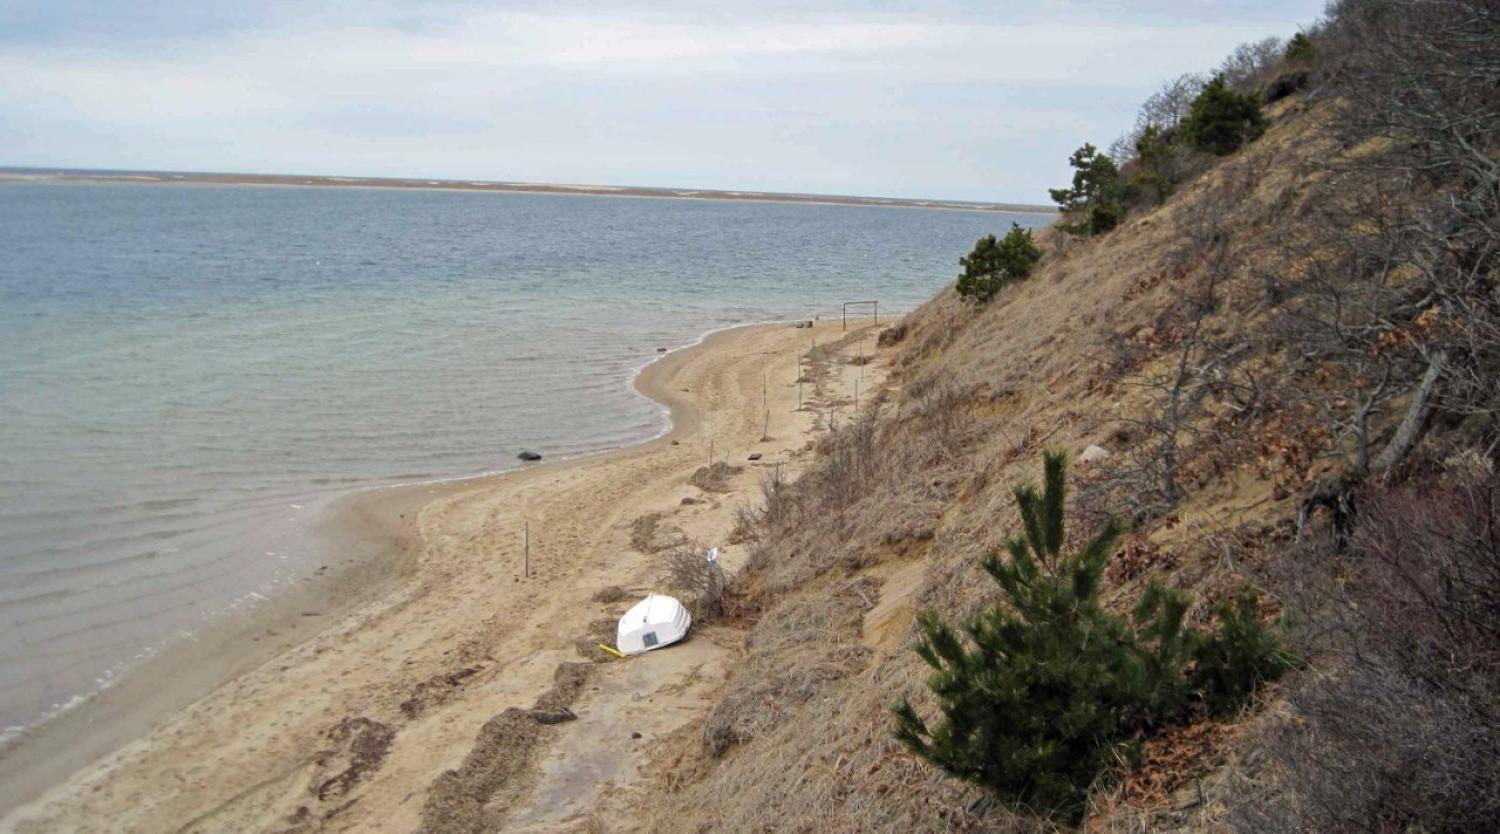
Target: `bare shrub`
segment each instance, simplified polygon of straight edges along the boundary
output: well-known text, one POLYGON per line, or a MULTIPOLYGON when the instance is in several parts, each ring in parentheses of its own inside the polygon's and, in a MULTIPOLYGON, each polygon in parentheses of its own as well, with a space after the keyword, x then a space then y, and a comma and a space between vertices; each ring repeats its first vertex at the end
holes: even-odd
POLYGON ((1491 830, 1500 813, 1500 540, 1500 482, 1489 473, 1477 481, 1378 490, 1367 496, 1348 551, 1340 555, 1328 539, 1308 548, 1287 586, 1303 621, 1316 624, 1307 643, 1320 659, 1320 674, 1308 675, 1288 694, 1289 717, 1266 732, 1259 744, 1272 763, 1270 773, 1246 785, 1234 805, 1236 825, 1246 831, 1406 832, 1491 830))
POLYGON ((1254 90, 1268 79, 1272 70, 1280 64, 1285 52, 1285 44, 1280 38, 1270 37, 1260 41, 1241 44, 1224 60, 1219 69, 1230 86, 1242 91, 1254 90))
POLYGON ((637 518, 632 522, 630 532, 630 545, 636 550, 643 553, 653 552, 657 531, 661 518, 661 513, 648 513, 637 518))
POLYGON ((690 477, 689 482, 693 485, 706 492, 726 492, 731 491, 728 480, 742 472, 744 468, 721 461, 707 466, 698 468, 690 477))
POLYGON ((734 525, 729 536, 729 543, 761 542, 762 531, 769 525, 779 523, 788 511, 789 496, 787 479, 783 475, 779 466, 769 471, 761 481, 761 505, 743 504, 736 508, 734 525))
POLYGON ((1137 114, 1136 123, 1110 146, 1109 154, 1122 167, 1136 158, 1138 141, 1148 128, 1154 127, 1161 131, 1173 131, 1190 112, 1192 104, 1208 80, 1200 73, 1187 73, 1170 80, 1143 102, 1137 114))
POLYGON ((1397 4, 1368 0, 1341 0, 1330 7, 1330 20, 1317 37, 1339 68, 1327 85, 1338 97, 1330 128, 1347 152, 1317 161, 1324 194, 1300 219, 1290 252, 1295 271, 1281 287, 1291 296, 1283 318, 1285 340, 1296 347, 1308 375, 1327 375, 1341 396, 1309 398, 1307 405, 1322 411, 1352 482, 1396 467, 1425 434, 1433 410, 1492 419, 1500 405, 1492 380, 1500 373, 1500 312, 1492 288, 1500 245, 1500 192, 1494 188, 1500 127, 1500 8, 1482 0, 1443 0, 1397 4))
POLYGON ((696 620, 705 622, 721 614, 727 583, 726 573, 718 563, 706 561, 706 549, 700 543, 689 541, 665 552, 662 556, 661 583, 679 597, 683 598, 696 620))
POLYGON ((967 406, 974 393, 973 387, 947 381, 928 386, 915 399, 915 414, 924 425, 925 434, 932 439, 942 453, 948 455, 960 453, 970 439, 967 430, 974 423, 967 413, 967 406))
POLYGON ((818 442, 819 460, 792 483, 772 477, 762 482, 762 505, 740 510, 740 536, 754 542, 746 568, 754 576, 757 593, 773 595, 802 585, 838 566, 853 571, 932 539, 945 501, 977 466, 962 448, 971 438, 973 420, 960 388, 943 393, 934 387, 930 408, 908 408, 904 419, 893 419, 889 408, 878 403, 818 442))
POLYGON ((609 604, 615 603, 623 600, 629 598, 630 592, 619 586, 611 585, 600 589, 591 596, 592 601, 600 603, 609 604))

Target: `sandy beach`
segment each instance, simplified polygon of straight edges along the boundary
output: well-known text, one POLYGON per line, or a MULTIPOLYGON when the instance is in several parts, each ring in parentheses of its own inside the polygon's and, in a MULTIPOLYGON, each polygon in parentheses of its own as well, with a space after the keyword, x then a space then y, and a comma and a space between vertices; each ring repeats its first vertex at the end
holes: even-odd
MULTIPOLYGON (((641 391, 671 408, 674 429, 649 443, 576 460, 551 462, 488 478, 383 491, 341 511, 338 534, 352 548, 390 551, 366 576, 349 567, 343 598, 322 612, 285 612, 288 626, 276 632, 274 650, 245 669, 217 669, 232 679, 0 820, 0 832, 165 832, 478 830, 470 824, 526 831, 588 830, 596 814, 609 813, 612 830, 628 828, 629 811, 663 738, 703 714, 743 636, 729 626, 707 625, 678 646, 625 661, 582 665, 592 628, 659 584, 660 557, 631 548, 631 522, 656 512, 665 531, 722 548, 725 564, 736 567, 743 549, 727 542, 736 509, 755 501, 758 484, 772 465, 795 473, 831 408, 849 409, 846 393, 860 374, 872 387, 879 371, 835 362, 820 408, 799 409, 799 357, 814 340, 823 345, 847 336, 835 320, 807 329, 777 323, 726 330, 651 364, 636 380, 641 391), (508 707, 571 706, 578 720, 531 730, 510 772, 473 773, 475 765, 504 765, 506 756, 486 754, 508 707), (707 461, 710 450, 740 468, 722 492, 699 489, 689 479, 707 461), (596 593, 612 585, 628 590, 627 601, 596 602, 596 593), (523 576, 523 530, 529 530, 530 576, 523 576)), ((114 696, 123 713, 154 689, 148 682, 114 696)), ((83 723, 54 733, 53 745, 86 739, 90 728, 83 723)), ((74 769, 65 755, 51 768, 59 777, 74 769)))

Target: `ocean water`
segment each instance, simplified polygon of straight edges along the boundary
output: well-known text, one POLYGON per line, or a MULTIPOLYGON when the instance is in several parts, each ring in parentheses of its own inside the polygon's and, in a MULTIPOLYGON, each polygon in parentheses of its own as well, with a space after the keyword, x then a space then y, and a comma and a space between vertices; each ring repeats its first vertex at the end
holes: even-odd
POLYGON ((330 499, 349 490, 507 469, 523 447, 560 458, 645 440, 665 429, 665 413, 630 387, 633 372, 665 349, 688 345, 709 329, 750 321, 837 314, 841 301, 877 298, 885 310, 911 309, 941 288, 976 237, 1048 217, 899 208, 380 189, 34 183, 0 183, 0 742, 109 685, 139 661, 217 619, 245 611, 319 566, 307 529, 330 499))

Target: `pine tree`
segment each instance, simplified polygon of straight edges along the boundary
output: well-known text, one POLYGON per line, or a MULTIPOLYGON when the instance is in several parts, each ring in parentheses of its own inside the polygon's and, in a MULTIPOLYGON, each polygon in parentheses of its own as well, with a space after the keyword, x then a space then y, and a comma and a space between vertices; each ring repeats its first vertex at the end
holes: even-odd
POLYGON ((1316 46, 1310 38, 1303 32, 1298 32, 1288 42, 1284 52, 1284 58, 1288 63, 1299 66, 1307 66, 1315 63, 1317 56, 1316 46))
POLYGON ((1004 286, 1027 277, 1041 257, 1041 251, 1034 243, 1031 232, 1014 223, 1011 229, 1002 240, 990 235, 980 239, 971 253, 961 258, 960 263, 964 270, 957 280, 956 289, 961 296, 983 303, 988 301, 1004 286))
POLYGON ((1099 234, 1112 228, 1124 214, 1123 191, 1118 168, 1111 157, 1098 151, 1093 145, 1086 143, 1072 154, 1068 162, 1074 169, 1071 188, 1049 189, 1049 194, 1064 212, 1082 215, 1082 222, 1063 226, 1064 230, 1077 234, 1099 234))
POLYGON ((1216 636, 1184 627, 1189 601, 1184 593, 1150 585, 1129 622, 1104 610, 1099 602, 1100 580, 1121 530, 1114 520, 1076 551, 1064 553, 1065 456, 1057 451, 1044 455, 1044 490, 1024 486, 1014 492, 1024 532, 1007 543, 1007 559, 992 552, 980 564, 1004 591, 1005 602, 982 611, 963 625, 966 642, 931 610, 921 616, 922 638, 916 651, 934 671, 927 684, 940 703, 941 719, 931 728, 905 698, 896 707, 895 737, 918 755, 958 777, 984 787, 1011 807, 1061 820, 1076 821, 1083 817, 1090 789, 1122 760, 1134 758, 1136 738, 1157 724, 1179 718, 1196 702, 1238 708, 1261 677, 1271 677, 1285 666, 1263 663, 1249 671, 1244 664, 1280 644, 1254 617, 1255 607, 1238 608, 1216 636), (1209 663, 1196 660, 1207 645, 1213 647, 1209 663))
POLYGON ((1267 123, 1256 95, 1239 93, 1231 89, 1222 74, 1210 81, 1193 102, 1189 116, 1184 121, 1182 127, 1189 142, 1198 149, 1222 156, 1232 153, 1248 142, 1258 138, 1266 129, 1267 123))
POLYGON ((1136 186, 1151 189, 1156 205, 1161 205, 1172 194, 1176 184, 1178 149, 1171 140, 1170 135, 1155 124, 1148 124, 1135 141, 1136 166, 1133 181, 1136 186))

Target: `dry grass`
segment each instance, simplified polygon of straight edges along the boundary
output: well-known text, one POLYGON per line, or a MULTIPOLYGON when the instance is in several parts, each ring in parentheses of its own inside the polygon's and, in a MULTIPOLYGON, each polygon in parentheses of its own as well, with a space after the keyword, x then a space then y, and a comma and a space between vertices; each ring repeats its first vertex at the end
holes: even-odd
POLYGON ((690 477, 689 482, 705 492, 722 493, 731 491, 729 480, 743 472, 743 468, 720 461, 708 466, 698 468, 690 477))
MULTIPOLYGON (((1069 527, 1086 536, 1108 513, 1130 512, 1140 436, 1119 435, 1123 417, 1144 415, 1151 399, 1123 380, 1159 373, 1180 348, 1177 303, 1204 267, 1191 256, 1190 219, 1227 204, 1224 221, 1247 232, 1296 218, 1291 206, 1308 201, 1305 160, 1328 149, 1317 112, 1302 113, 1292 104, 1267 136, 1204 174, 1163 207, 1131 215, 1122 228, 1101 239, 1080 242, 1046 231, 1039 238, 1049 253, 1033 277, 978 309, 946 291, 903 320, 904 336, 881 353, 893 371, 885 403, 845 419, 818 444, 818 461, 795 482, 765 485, 758 506, 743 508, 738 525, 751 555, 733 590, 763 612, 746 638, 745 654, 704 728, 703 760, 686 762, 673 791, 650 822, 661 831, 1044 831, 1047 826, 980 804, 983 792, 946 777, 908 755, 891 739, 890 705, 899 695, 920 693, 928 671, 909 649, 872 650, 858 640, 864 612, 881 595, 886 562, 922 560, 926 574, 909 603, 955 622, 996 599, 995 584, 974 562, 1014 533, 1013 488, 1035 479, 1041 450, 1100 444, 1113 454, 1078 472, 1069 527)), ((1288 268, 1276 251, 1247 249, 1204 333, 1216 348, 1232 349, 1237 338, 1265 351, 1251 371, 1265 390, 1255 410, 1242 410, 1225 384, 1184 435, 1182 498, 1170 511, 1142 512, 1104 592, 1114 610, 1128 609, 1147 581, 1160 580, 1207 600, 1280 559, 1294 490, 1316 463, 1300 413, 1277 389, 1303 399, 1319 396, 1316 378, 1292 378, 1261 328, 1266 320, 1264 274, 1288 268)), ((1243 764, 1241 722, 1178 728, 1149 744, 1147 765, 1096 799, 1091 831, 1223 830, 1234 770, 1243 764)), ((829 368, 838 361, 832 346, 821 346, 803 367, 820 411, 830 404, 829 368)), ((1258 709, 1277 709, 1269 696, 1258 709)))
POLYGON ((743 744, 785 718, 789 713, 816 697, 828 684, 861 670, 870 652, 858 642, 862 614, 875 602, 875 583, 866 579, 841 583, 825 595, 789 601, 767 610, 747 636, 747 653, 729 680, 728 692, 708 716, 703 733, 704 745, 713 756, 720 756, 736 745, 743 744))
POLYGON ((1302 547, 1299 562, 1279 567, 1288 596, 1302 621, 1321 625, 1306 635, 1305 646, 1320 668, 1288 688, 1286 717, 1261 729, 1257 745, 1268 767, 1246 774, 1231 800, 1236 828, 1243 831, 1487 831, 1500 816, 1500 658, 1500 482, 1487 471, 1478 480, 1463 476, 1426 483, 1422 488, 1375 489, 1363 496, 1363 520, 1349 543, 1350 553, 1339 553, 1326 533, 1302 547))
POLYGON ((607 604, 616 603, 632 597, 632 593, 619 586, 610 585, 600 589, 591 596, 592 601, 607 604))
POLYGON ((640 553, 650 554, 681 545, 685 540, 685 535, 681 529, 664 521, 662 513, 653 512, 637 517, 630 525, 630 546, 640 553))

